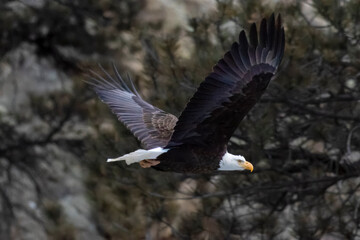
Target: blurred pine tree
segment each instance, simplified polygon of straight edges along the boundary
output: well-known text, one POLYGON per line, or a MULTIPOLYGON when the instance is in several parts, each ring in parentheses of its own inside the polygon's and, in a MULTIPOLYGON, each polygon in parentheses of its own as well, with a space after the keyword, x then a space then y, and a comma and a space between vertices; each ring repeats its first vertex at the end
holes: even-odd
POLYGON ((360 145, 360 90, 359 79, 360 5, 357 0, 268 1, 200 0, 172 1, 149 0, 145 1, 125 0, 75 1, 67 0, 9 1, 0 2, 0 220, 0 239, 7 239, 239 239, 360 239, 359 189, 360 145), (273 12, 282 14, 286 33, 286 52, 278 76, 271 84, 261 100, 236 130, 229 147, 232 152, 242 154, 255 165, 254 173, 217 174, 200 176, 158 172, 133 166, 105 163, 106 158, 120 155, 138 148, 138 142, 118 121, 84 82, 83 69, 97 69, 96 62, 109 67, 114 60, 123 74, 130 73, 143 97, 156 106, 178 115, 211 68, 237 38, 238 33, 273 12))

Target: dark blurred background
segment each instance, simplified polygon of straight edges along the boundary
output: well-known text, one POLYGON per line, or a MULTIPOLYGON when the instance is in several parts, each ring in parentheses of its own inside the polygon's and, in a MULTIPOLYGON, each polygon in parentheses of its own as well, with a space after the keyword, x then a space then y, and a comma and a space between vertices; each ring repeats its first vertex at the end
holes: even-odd
POLYGON ((360 93, 360 3, 356 0, 258 1, 226 0, 120 0, 20 0, 16 1, 2 0, 0 4, 0 239, 297 239, 360 239, 360 93), (123 76, 130 75, 144 99, 165 110, 178 115, 201 81, 237 38, 240 30, 249 30, 250 24, 270 16, 272 12, 281 13, 286 33, 286 51, 278 76, 270 85, 262 99, 244 120, 231 139, 229 148, 232 153, 244 155, 256 167, 254 172, 205 175, 188 175, 160 172, 122 163, 105 164, 108 157, 116 157, 139 148, 139 143, 98 98, 86 83, 88 68, 101 73, 98 63, 111 71, 111 63, 115 62, 123 76))

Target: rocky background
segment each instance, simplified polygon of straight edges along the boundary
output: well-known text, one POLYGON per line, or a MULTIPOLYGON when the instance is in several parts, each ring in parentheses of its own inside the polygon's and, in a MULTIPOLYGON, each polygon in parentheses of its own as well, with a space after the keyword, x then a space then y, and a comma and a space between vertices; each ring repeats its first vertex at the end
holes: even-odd
POLYGON ((0 4, 0 239, 276 239, 360 239, 360 86, 360 4, 357 0, 259 1, 213 0, 120 0, 2 0, 0 4), (139 143, 96 96, 85 82, 89 69, 101 73, 98 63, 110 70, 113 61, 124 76, 130 75, 144 99, 165 110, 178 115, 211 68, 231 45, 242 29, 249 30, 250 24, 269 16, 273 12, 282 14, 286 33, 286 51, 278 76, 271 84, 259 103, 243 121, 231 139, 229 148, 232 153, 244 155, 255 167, 255 172, 205 175, 188 175, 158 172, 122 163, 105 164, 107 157, 116 157, 139 148, 139 143))

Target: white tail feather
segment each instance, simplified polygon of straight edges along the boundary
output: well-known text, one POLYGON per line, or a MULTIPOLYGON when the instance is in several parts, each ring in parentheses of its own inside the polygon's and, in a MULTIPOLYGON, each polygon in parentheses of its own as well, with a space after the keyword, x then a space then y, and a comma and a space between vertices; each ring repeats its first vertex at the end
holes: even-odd
POLYGON ((152 149, 149 150, 139 149, 135 151, 117 158, 112 159, 108 159, 107 162, 121 161, 122 160, 126 161, 127 165, 129 165, 133 163, 139 162, 146 159, 155 159, 160 155, 168 151, 168 149, 164 149, 160 147, 152 149))

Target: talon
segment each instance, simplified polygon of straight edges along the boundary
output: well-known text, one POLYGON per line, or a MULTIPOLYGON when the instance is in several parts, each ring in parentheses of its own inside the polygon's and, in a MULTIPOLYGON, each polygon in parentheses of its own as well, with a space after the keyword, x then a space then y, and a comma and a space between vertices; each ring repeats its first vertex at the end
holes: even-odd
POLYGON ((140 166, 143 168, 148 168, 152 166, 145 160, 143 160, 139 162, 140 166))
POLYGON ((148 159, 144 160, 143 160, 139 162, 139 163, 142 168, 149 168, 153 166, 157 165, 161 162, 160 161, 148 159))

